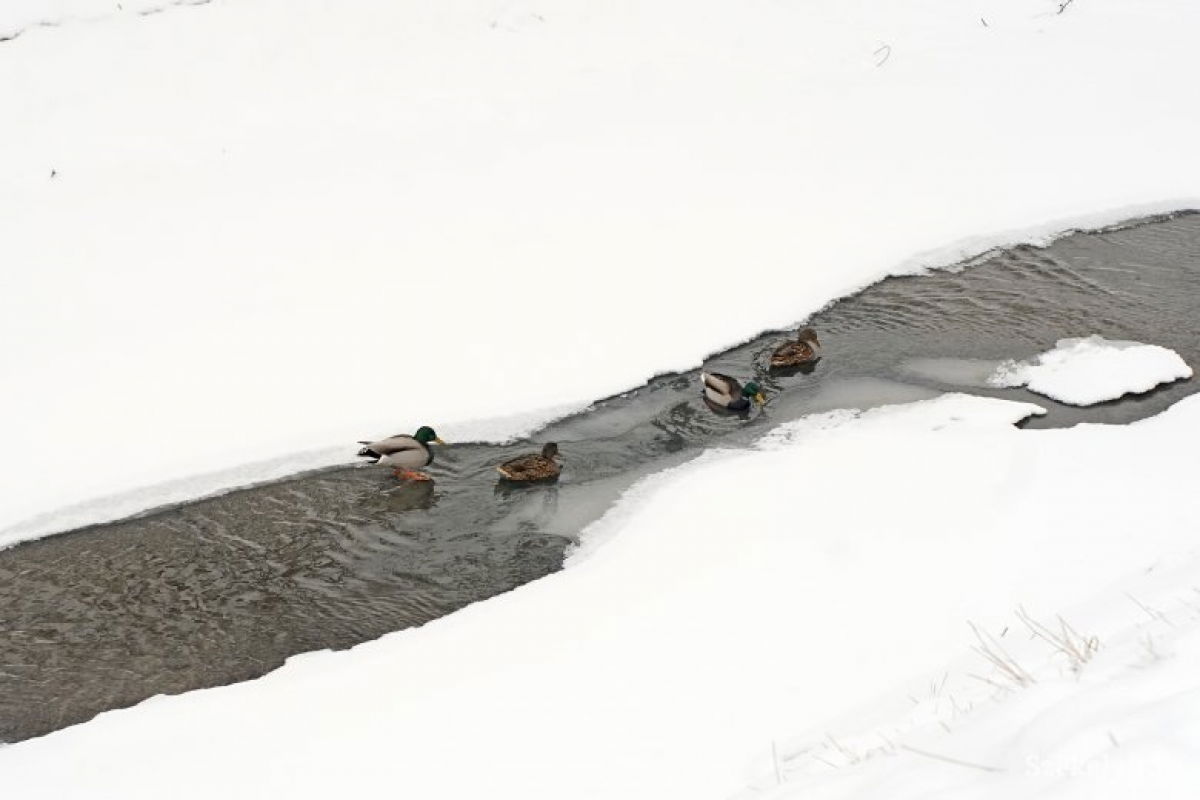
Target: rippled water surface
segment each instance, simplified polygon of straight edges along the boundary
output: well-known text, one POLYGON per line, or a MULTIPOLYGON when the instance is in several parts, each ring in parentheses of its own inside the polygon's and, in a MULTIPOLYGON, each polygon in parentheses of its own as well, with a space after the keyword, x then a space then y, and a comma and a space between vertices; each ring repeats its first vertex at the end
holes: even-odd
POLYGON ((716 415, 700 402, 696 372, 666 376, 538 433, 535 442, 558 441, 566 459, 558 485, 512 490, 498 486, 492 465, 538 445, 454 445, 440 450, 432 485, 398 486, 387 469, 334 468, 0 551, 0 740, 13 741, 44 733, 155 695, 248 679, 277 667, 291 654, 321 648, 342 648, 426 621, 557 570, 567 544, 637 478, 688 459, 708 445, 742 445, 778 423, 815 411, 917 399, 954 389, 1037 402, 1051 411, 1028 427, 1063 426, 1082 421, 1121 423, 1156 413, 1197 388, 1191 380, 1149 394, 1087 409, 1070 408, 1020 390, 994 390, 978 385, 993 361, 1038 353, 1064 337, 1098 334, 1162 344, 1180 352, 1191 365, 1200 365, 1200 215, 1187 215, 1113 231, 1072 235, 1045 249, 1023 247, 986 257, 966 271, 889 279, 814 316, 825 357, 810 374, 767 376, 764 358, 781 337, 771 334, 707 360, 708 367, 744 377, 755 371, 772 399, 764 412, 746 418, 716 415))

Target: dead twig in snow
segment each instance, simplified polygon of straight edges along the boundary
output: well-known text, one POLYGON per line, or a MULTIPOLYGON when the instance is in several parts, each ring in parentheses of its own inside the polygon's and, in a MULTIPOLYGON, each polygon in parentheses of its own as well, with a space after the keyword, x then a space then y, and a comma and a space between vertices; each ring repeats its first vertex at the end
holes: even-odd
POLYGON ((1147 655, 1150 662, 1157 662, 1163 659, 1162 654, 1158 651, 1151 634, 1148 631, 1140 642, 1147 655))
POLYGON ((839 752, 850 764, 856 764, 862 761, 862 757, 858 754, 843 745, 834 738, 832 734, 827 733, 827 737, 828 741, 838 753, 839 752))
POLYGON ((1095 636, 1083 637, 1068 624, 1061 616, 1057 617, 1060 627, 1057 632, 1033 618, 1023 607, 1019 607, 1016 613, 1017 617, 1024 623, 1034 637, 1042 639, 1067 657, 1073 671, 1078 673, 1099 648, 1099 640, 1095 636))
POLYGON ((817 760, 829 767, 833 769, 838 769, 838 767, 831 762, 814 753, 810 753, 809 756, 817 760))
POLYGON ((1064 0, 1064 2, 1061 2, 1058 7, 1057 15, 1061 15, 1075 0, 1064 0))
POLYGON ((991 634, 987 634, 972 622, 968 623, 980 643, 971 648, 991 663, 1018 686, 1023 687, 1033 685, 1037 681, 1011 657, 991 634))
POLYGON ((890 57, 892 48, 889 44, 884 43, 872 53, 878 58, 882 52, 882 56, 875 64, 876 68, 882 66, 890 57))
POLYGON ((1144 604, 1131 594, 1127 592, 1126 596, 1153 620, 1160 621, 1172 628, 1177 627, 1162 613, 1149 607, 1144 604))
POLYGON ((982 676, 976 673, 968 673, 968 677, 973 678, 987 684, 992 686, 997 689, 1006 692, 1012 691, 1012 687, 1005 685, 1003 685, 984 676, 982 676))
POLYGON ((902 743, 901 748, 912 753, 943 762, 994 773, 1000 773, 1005 772, 1005 769, 993 766, 974 763, 918 749, 902 743))

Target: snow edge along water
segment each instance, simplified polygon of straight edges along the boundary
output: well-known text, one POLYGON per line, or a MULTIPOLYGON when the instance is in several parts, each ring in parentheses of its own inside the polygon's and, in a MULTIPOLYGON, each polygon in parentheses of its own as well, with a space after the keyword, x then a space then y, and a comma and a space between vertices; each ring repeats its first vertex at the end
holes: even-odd
MULTIPOLYGON (((951 392, 932 400, 901 404, 860 412, 841 410, 811 416, 778 426, 758 440, 754 449, 741 451, 713 450, 687 464, 645 478, 624 494, 615 508, 585 530, 583 537, 588 552, 574 557, 568 569, 482 603, 477 603, 420 628, 397 632, 341 652, 317 651, 291 657, 284 667, 255 680, 231 686, 197 691, 174 697, 161 696, 147 700, 139 713, 129 709, 106 712, 92 721, 7 749, 15 785, 22 785, 22 773, 45 775, 36 766, 43 758, 60 758, 66 752, 70 752, 77 770, 64 779, 80 788, 94 767, 87 762, 105 766, 107 776, 101 783, 154 786, 161 779, 162 768, 152 767, 146 775, 130 774, 138 771, 112 771, 104 756, 96 754, 91 737, 125 743, 104 745, 100 747, 130 747, 126 737, 160 736, 164 720, 174 718, 187 721, 187 727, 179 732, 182 738, 170 746, 196 757, 187 747, 191 737, 202 737, 206 727, 216 724, 226 728, 231 722, 230 709, 245 702, 245 722, 250 728, 236 752, 253 752, 256 748, 250 742, 266 742, 261 733, 280 721, 273 716, 289 708, 288 714, 309 714, 295 709, 306 704, 294 702, 298 692, 318 707, 311 713, 320 715, 322 708, 350 714, 359 727, 366 721, 354 704, 337 692, 325 694, 328 685, 343 685, 347 676, 340 670, 351 669, 360 677, 377 674, 396 681, 397 654, 429 656, 430 649, 434 650, 433 663, 441 670, 449 670, 444 682, 449 690, 459 691, 467 680, 478 680, 489 670, 480 670, 477 658, 500 657, 500 652, 509 652, 505 636, 511 632, 510 625, 532 625, 529 635, 537 638, 532 631, 548 625, 547 632, 575 631, 580 640, 576 645, 595 645, 594 637, 605 631, 633 629, 636 641, 640 618, 631 620, 628 607, 614 613, 605 606, 592 625, 579 626, 580 620, 571 608, 560 608, 548 600, 561 597, 554 593, 564 591, 581 602, 594 603, 616 575, 630 577, 625 568, 632 567, 640 580, 663 579, 661 563, 646 563, 642 558, 646 546, 651 547, 652 562, 659 562, 670 553, 670 561, 683 590, 713 589, 703 578, 698 587, 688 582, 695 579, 688 570, 689 559, 699 558, 724 577, 725 563, 713 563, 714 553, 701 546, 693 553, 680 553, 675 549, 681 541, 660 524, 664 521, 654 510, 662 511, 664 495, 667 509, 691 502, 692 480, 725 482, 728 475, 743 472, 761 477, 779 466, 778 457, 793 459, 800 454, 807 462, 813 450, 832 456, 846 441, 842 434, 848 434, 854 442, 876 447, 883 438, 899 437, 889 446, 893 454, 884 461, 892 462, 918 440, 949 448, 943 455, 985 452, 978 449, 981 442, 1030 444, 1035 440, 1063 443, 1069 440, 1085 447, 1071 458, 1087 457, 1088 447, 1106 449, 1114 437, 1138 429, 1144 434, 1162 433, 1165 425, 1191 419, 1199 407, 1194 396, 1159 415, 1127 426, 1081 426, 1068 430, 1020 432, 1013 429, 1014 422, 1040 410, 1035 404, 951 392), (507 621, 498 626, 478 623, 495 620, 507 621), (941 435, 942 430, 952 430, 953 436, 941 435), (452 662, 442 663, 448 655, 454 657, 452 662), (263 714, 263 708, 273 709, 272 714, 263 714), (739 465, 747 465, 749 470, 738 470, 739 465), (482 639, 475 638, 482 631, 482 639)), ((971 476, 980 479, 978 491, 985 497, 995 490, 1015 487, 1007 477, 1009 469, 1003 464, 991 473, 971 476)), ((425 671, 431 664, 413 664, 402 658, 401 683, 408 683, 421 698, 426 689, 417 678, 430 677, 425 671), (413 670, 413 674, 403 675, 405 669, 413 670)), ((732 780, 740 782, 745 778, 744 741, 738 740, 736 749, 727 754, 724 770, 732 780)), ((419 702, 417 697, 392 701, 389 719, 394 719, 397 707, 416 714, 411 704, 419 702)), ((852 460, 832 468, 833 473, 844 472, 848 464, 856 462, 864 453, 853 448, 844 453, 852 460)), ((217 737, 208 741, 218 759, 232 757, 215 752, 229 749, 229 740, 221 743, 217 737)), ((818 555, 807 550, 801 541, 806 537, 785 536, 791 547, 801 546, 801 550, 790 554, 818 555)), ((653 610, 656 601, 652 596, 636 601, 638 613, 653 610)), ((249 782, 270 781, 261 771, 262 763, 248 754, 257 773, 249 782)), ((193 792, 207 782, 221 782, 222 769, 193 785, 193 792)), ((551 666, 537 659, 525 665, 533 668, 562 669, 556 659, 551 666)), ((499 681, 512 681, 506 664, 497 664, 499 681)), ((488 718, 497 725, 511 724, 507 715, 494 715, 488 718)), ((414 735, 427 737, 433 743, 444 740, 422 728, 414 735)), ((561 643, 546 644, 551 653, 563 654, 557 648, 574 649, 561 643)), ((631 668, 645 668, 645 660, 636 657, 627 665, 631 668)), ((656 636, 662 631, 652 624, 643 635, 656 636)), ((332 746, 328 738, 316 737, 311 743, 321 742, 320 747, 332 746)), ((708 636, 706 619, 693 623, 708 636)), ((721 533, 713 541, 740 541, 721 533)), ((764 493, 774 492, 768 483, 759 483, 764 493)), ((783 542, 776 535, 766 534, 775 545, 783 542)), ((929 516, 922 510, 919 522, 925 525, 929 516)), ((1046 481, 1032 480, 1025 484, 1045 486, 1046 481)), ((445 715, 445 707, 433 702, 439 714, 445 715)), ((472 753, 469 744, 455 756, 472 753)), ((962 501, 969 505, 977 499, 973 495, 962 501)), ((957 512, 948 515, 943 521, 957 519, 957 512)), ((347 734, 354 741, 365 733, 347 734)), ((892 562, 885 560, 879 567, 888 569, 892 562)), ((552 707, 561 702, 542 698, 552 707)), ((530 699, 522 694, 515 703, 530 699)), ((892 544, 906 547, 904 540, 892 544)), ((745 551, 753 556, 755 547, 745 551)), ((901 669, 900 676, 912 672, 901 669)), ((831 474, 834 483, 841 479, 831 474)), ((925 544, 937 545, 936 539, 925 544)))
MULTIPOLYGON (((281 454, 169 481, 135 486, 36 514, 0 529, 0 550, 27 541, 156 512, 178 505, 266 483, 293 478, 302 473, 354 463, 353 446, 325 441, 302 451, 281 454)), ((1031 227, 966 237, 936 248, 918 252, 899 260, 895 266, 815 307, 803 311, 793 324, 801 324, 813 315, 888 278, 926 274, 932 271, 969 269, 999 251, 1020 246, 1048 247, 1060 239, 1079 233, 1102 233, 1146 225, 1200 212, 1200 197, 1130 205, 1077 215, 1031 227)), ((697 361, 656 372, 636 386, 619 388, 601 398, 487 419, 440 423, 436 426, 450 440, 467 443, 505 443, 535 434, 554 422, 585 412, 606 400, 633 392, 649 381, 696 368, 714 353, 706 353, 697 361)), ((769 326, 740 341, 728 343, 724 349, 733 349, 759 336, 783 329, 769 326)))

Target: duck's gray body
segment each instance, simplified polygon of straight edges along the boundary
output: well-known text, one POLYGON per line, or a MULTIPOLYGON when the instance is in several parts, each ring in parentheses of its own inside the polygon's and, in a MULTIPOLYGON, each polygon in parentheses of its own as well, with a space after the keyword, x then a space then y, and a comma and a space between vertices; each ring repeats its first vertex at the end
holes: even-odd
POLYGON ((711 402, 721 407, 737 411, 743 410, 750 407, 750 400, 742 395, 742 385, 735 379, 724 374, 702 372, 701 377, 705 397, 711 402))
POLYGON ((358 451, 358 456, 375 459, 371 462, 405 470, 418 470, 433 463, 433 453, 431 448, 409 435, 396 435, 374 442, 359 442, 367 446, 358 451))

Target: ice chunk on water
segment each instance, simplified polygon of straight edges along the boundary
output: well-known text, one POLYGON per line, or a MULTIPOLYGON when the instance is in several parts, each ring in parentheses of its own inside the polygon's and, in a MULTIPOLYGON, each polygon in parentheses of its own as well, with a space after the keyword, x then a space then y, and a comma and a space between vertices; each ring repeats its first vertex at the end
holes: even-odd
POLYGON ((1059 339, 1055 348, 1029 361, 1021 362, 1011 360, 1002 363, 988 379, 989 385, 1000 387, 1026 386, 1029 390, 1070 405, 1085 406, 1116 399, 1126 394, 1146 392, 1161 384, 1192 377, 1193 371, 1174 350, 1160 346, 1130 341, 1107 340, 1098 335, 1084 338, 1059 339))

